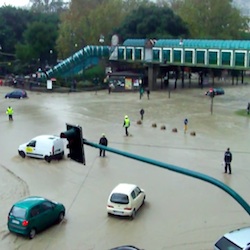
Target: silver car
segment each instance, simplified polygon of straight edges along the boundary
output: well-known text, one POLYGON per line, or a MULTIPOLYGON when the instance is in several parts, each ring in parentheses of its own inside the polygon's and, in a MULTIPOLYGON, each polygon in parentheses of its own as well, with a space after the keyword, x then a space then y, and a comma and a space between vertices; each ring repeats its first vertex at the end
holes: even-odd
POLYGON ((250 250, 250 227, 244 227, 246 228, 242 228, 231 231, 223 236, 216 242, 214 246, 214 250, 250 250))

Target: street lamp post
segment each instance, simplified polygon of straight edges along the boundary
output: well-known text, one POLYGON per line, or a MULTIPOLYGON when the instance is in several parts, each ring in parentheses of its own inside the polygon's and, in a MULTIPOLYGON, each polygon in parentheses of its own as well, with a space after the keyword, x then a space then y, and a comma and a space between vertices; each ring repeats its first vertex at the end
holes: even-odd
POLYGON ((50 62, 49 62, 51 69, 53 65, 53 64, 52 60, 53 62, 52 58, 53 60, 53 50, 52 49, 48 52, 50 52, 50 62))
POLYGON ((103 44, 105 40, 105 38, 103 34, 101 34, 99 40, 100 43, 103 44))
POLYGON ((74 39, 73 39, 75 35, 75 33, 73 32, 71 32, 71 75, 70 73, 71 77, 71 91, 75 91, 76 89, 76 83, 74 77, 74 63, 73 58, 74 60, 74 54, 75 50, 76 49, 73 49, 78 47, 78 44, 74 42, 74 39))
POLYGON ((71 80, 70 78, 71 82, 71 93, 73 90, 73 84, 74 80, 73 75, 73 46, 74 42, 73 38, 75 34, 72 32, 71 33, 71 39, 70 44, 71 42, 71 48, 70 46, 71 50, 71 70, 70 68, 71 72, 70 76, 71 80))

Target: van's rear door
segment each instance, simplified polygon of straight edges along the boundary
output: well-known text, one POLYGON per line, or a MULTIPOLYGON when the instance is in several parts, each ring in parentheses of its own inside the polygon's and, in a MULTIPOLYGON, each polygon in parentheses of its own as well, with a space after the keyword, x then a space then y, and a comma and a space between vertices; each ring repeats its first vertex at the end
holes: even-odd
POLYGON ((56 139, 55 139, 53 144, 54 148, 54 155, 56 155, 62 153, 64 150, 64 144, 63 139, 59 138, 58 138, 56 139))

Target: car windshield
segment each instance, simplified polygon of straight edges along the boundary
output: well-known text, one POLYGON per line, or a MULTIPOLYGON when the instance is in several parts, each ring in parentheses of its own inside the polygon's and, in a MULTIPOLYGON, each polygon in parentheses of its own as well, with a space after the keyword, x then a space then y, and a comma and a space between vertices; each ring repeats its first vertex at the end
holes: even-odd
POLYGON ((226 238, 224 237, 222 237, 215 245, 218 249, 223 250, 242 250, 242 248, 238 246, 226 238))
POLYGON ((24 219, 25 218, 26 210, 23 208, 18 207, 14 206, 11 211, 10 214, 11 215, 15 217, 24 219))
POLYGON ((112 201, 110 202, 122 204, 127 204, 129 203, 129 199, 127 195, 119 193, 113 193, 110 200, 112 201))

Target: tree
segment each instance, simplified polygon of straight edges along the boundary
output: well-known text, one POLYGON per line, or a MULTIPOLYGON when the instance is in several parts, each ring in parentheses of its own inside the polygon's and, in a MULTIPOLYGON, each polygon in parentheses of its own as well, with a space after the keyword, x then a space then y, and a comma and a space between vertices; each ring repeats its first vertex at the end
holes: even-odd
POLYGON ((123 37, 123 39, 130 38, 155 38, 157 39, 162 38, 183 37, 187 37, 189 32, 187 27, 180 17, 175 14, 171 9, 165 6, 161 7, 162 6, 151 3, 150 4, 142 5, 138 9, 127 15, 124 21, 119 28, 116 29, 116 33, 117 33, 123 37))
POLYGON ((65 4, 63 0, 30 0, 31 4, 31 11, 41 12, 46 13, 59 13, 65 10, 66 8, 66 2, 65 4))
POLYGON ((177 14, 187 23, 189 28, 191 37, 195 38, 220 39, 240 39, 241 31, 246 29, 247 25, 247 19, 241 16, 240 12, 237 8, 233 6, 231 0, 208 0, 204 1, 196 0, 172 0, 172 7, 177 14))
POLYGON ((27 65, 33 64, 33 61, 37 61, 40 57, 41 63, 45 64, 51 56, 56 57, 55 43, 57 38, 57 34, 59 18, 58 13, 52 13, 54 14, 36 12, 26 9, 17 8, 9 6, 0 7, 0 42, 1 50, 0 61, 8 64, 8 72, 17 73, 22 73, 18 69, 23 68, 27 65), (35 29, 32 25, 33 22, 40 23, 40 26, 35 29), (39 42, 40 42, 41 48, 36 47, 39 42), (36 38, 41 41, 34 41, 36 38), (51 55, 50 51, 53 51, 53 55, 51 55), (31 32, 31 34, 26 34, 31 32))
POLYGON ((16 58, 16 49, 15 47, 17 43, 23 41, 23 37, 22 36, 25 29, 27 28, 28 22, 32 21, 32 14, 27 10, 22 9, 9 6, 3 6, 0 10, 0 46, 1 52, 0 56, 1 68, 1 72, 8 73, 14 73, 16 63, 18 62, 16 58))
POLYGON ((58 19, 55 15, 41 14, 40 18, 36 21, 31 23, 25 31, 23 35, 24 37, 24 42, 17 43, 16 50, 17 57, 23 65, 33 65, 32 70, 37 70, 38 66, 43 68, 48 65, 51 58, 51 50, 53 53, 53 57, 56 57, 55 42, 57 38, 58 26, 58 19), (44 22, 45 17, 47 21, 45 26, 44 22))
POLYGON ((15 54, 15 45, 17 41, 22 41, 22 36, 23 32, 27 27, 29 21, 32 20, 32 16, 30 12, 28 10, 18 9, 14 7, 9 6, 5 6, 1 8, 0 9, 0 44, 3 51, 4 52, 15 54))
POLYGON ((102 35, 106 38, 104 44, 110 44, 109 42, 111 37, 114 26, 119 25, 124 18, 126 12, 126 8, 124 6, 125 3, 121 0, 73 0, 68 11, 67 11, 61 15, 61 22, 59 28, 59 35, 57 41, 57 48, 60 58, 64 58, 68 56, 72 53, 74 48, 74 44, 77 44, 79 49, 87 45, 100 45, 99 40, 100 35, 102 35))

